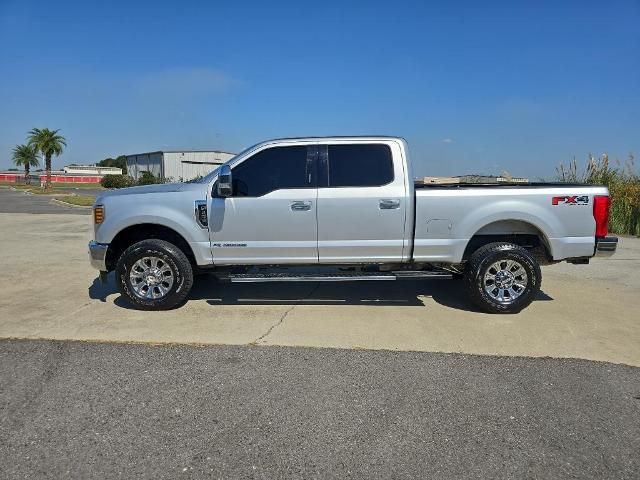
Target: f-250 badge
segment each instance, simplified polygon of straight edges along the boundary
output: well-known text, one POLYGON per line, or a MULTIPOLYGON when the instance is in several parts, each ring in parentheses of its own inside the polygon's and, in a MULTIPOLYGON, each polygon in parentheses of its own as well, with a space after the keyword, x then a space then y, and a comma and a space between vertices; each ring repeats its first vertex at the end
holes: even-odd
POLYGON ((589 197, 585 195, 583 196, 562 196, 552 197, 552 205, 558 205, 562 204, 573 205, 587 205, 589 202, 589 197))

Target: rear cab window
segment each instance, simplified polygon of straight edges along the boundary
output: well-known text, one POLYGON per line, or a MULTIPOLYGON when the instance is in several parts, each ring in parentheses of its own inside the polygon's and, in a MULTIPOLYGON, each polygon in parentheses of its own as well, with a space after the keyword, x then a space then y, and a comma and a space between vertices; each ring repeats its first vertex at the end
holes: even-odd
POLYGON ((391 150, 387 144, 336 144, 327 146, 327 154, 328 158, 327 167, 327 187, 375 187, 390 184, 394 179, 394 168, 391 150))

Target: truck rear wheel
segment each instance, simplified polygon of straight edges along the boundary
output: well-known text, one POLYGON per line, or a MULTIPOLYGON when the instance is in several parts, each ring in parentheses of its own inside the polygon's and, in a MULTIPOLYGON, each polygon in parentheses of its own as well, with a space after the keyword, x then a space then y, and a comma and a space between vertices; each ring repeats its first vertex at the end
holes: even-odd
POLYGON ((498 242, 485 245, 474 252, 466 266, 465 275, 465 283, 470 299, 485 312, 492 313, 517 313, 526 307, 534 300, 540 289, 541 281, 541 273, 539 265, 533 256, 526 249, 511 243, 498 242))
POLYGON ((132 245, 124 251, 118 261, 116 269, 116 277, 120 293, 124 296, 137 308, 143 310, 165 310, 170 309, 182 303, 188 295, 193 283, 193 274, 191 265, 185 254, 176 246, 166 241, 155 239, 141 241, 132 245))

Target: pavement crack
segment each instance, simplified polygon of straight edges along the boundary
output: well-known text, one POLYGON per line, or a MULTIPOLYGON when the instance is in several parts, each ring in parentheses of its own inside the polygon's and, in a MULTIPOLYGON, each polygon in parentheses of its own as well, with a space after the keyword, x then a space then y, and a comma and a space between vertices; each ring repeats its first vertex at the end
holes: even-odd
POLYGON ((281 325, 287 316, 296 306, 297 305, 293 305, 283 313, 283 314, 278 321, 269 327, 267 331, 251 342, 249 343, 254 345, 261 341, 271 333, 277 326, 281 325))
MULTIPOLYGON (((293 311, 299 304, 294 304, 282 314, 278 321, 276 322, 267 329, 267 331, 254 340, 248 343, 251 345, 256 345, 260 342, 264 340, 268 336, 269 336, 274 329, 282 324, 291 311, 293 311)), ((301 300, 305 300, 311 297, 320 286, 320 282, 317 282, 315 286, 310 290, 308 294, 304 296, 301 300)))
POLYGON ((87 301, 80 306, 68 313, 61 315, 57 318, 58 321, 65 320, 66 320, 74 316, 79 312, 92 304, 92 302, 91 301, 87 301))

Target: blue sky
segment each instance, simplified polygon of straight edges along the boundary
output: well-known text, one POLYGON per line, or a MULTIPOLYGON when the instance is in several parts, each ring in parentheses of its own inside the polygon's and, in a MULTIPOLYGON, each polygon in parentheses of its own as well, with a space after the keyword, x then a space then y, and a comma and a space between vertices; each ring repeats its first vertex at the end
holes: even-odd
POLYGON ((289 136, 382 134, 403 136, 409 141, 416 175, 448 175, 508 171, 515 175, 551 178, 558 162, 606 152, 623 160, 631 152, 640 155, 640 1, 376 2, 321 1, 245 2, 160 2, 44 2, 0 0, 0 169, 9 167, 10 149, 33 127, 60 128, 70 143, 67 151, 53 164, 92 163, 106 157, 159 149, 220 149, 234 151, 267 138, 289 136))

